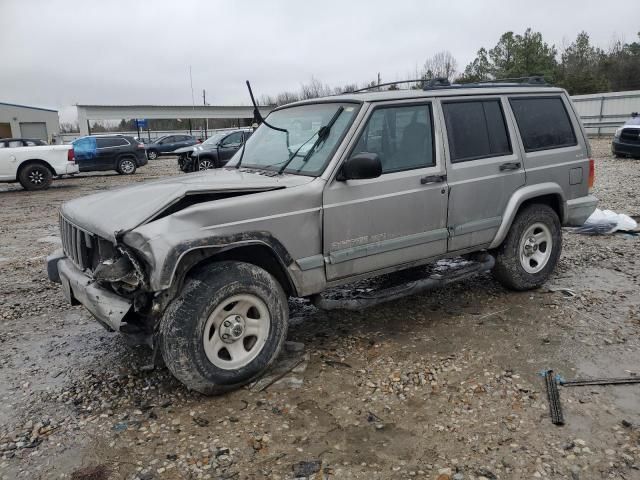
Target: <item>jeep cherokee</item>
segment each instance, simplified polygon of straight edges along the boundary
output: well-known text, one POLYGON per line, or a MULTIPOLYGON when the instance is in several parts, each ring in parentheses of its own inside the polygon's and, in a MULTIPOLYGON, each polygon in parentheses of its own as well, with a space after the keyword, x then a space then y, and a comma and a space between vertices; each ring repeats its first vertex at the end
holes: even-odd
MULTIPOLYGON (((175 376, 189 388, 209 395, 224 392, 256 379, 276 358, 287 335, 289 296, 308 297, 321 307, 331 305, 321 295, 328 288, 362 279, 435 262, 443 258, 462 257, 492 269, 495 278, 509 289, 524 290, 540 287, 554 270, 562 249, 562 225, 581 225, 594 209, 598 200, 589 193, 595 175, 586 134, 564 89, 527 83, 437 87, 348 94, 293 103, 275 109, 225 167, 100 193, 65 203, 60 210, 60 227, 63 249, 48 257, 49 278, 61 283, 64 296, 73 304, 82 303, 104 327, 146 340, 175 376)), ((393 300, 398 294, 386 292, 380 299, 393 300)), ((443 284, 441 277, 424 284, 443 284)))

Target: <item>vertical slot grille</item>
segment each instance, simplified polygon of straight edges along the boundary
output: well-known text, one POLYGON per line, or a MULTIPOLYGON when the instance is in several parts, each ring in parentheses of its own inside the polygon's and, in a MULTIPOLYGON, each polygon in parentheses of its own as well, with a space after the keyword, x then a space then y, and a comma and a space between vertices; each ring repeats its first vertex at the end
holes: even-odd
POLYGON ((83 270, 91 266, 89 251, 92 245, 92 235, 80 229, 68 221, 60 214, 60 231, 63 248, 65 255, 73 261, 79 268, 83 270))

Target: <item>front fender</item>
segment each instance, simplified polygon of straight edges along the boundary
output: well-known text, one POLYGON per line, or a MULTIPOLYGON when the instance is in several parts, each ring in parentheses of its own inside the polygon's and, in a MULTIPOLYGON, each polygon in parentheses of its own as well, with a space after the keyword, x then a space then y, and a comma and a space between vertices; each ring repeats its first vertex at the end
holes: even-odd
POLYGON ((525 201, 547 195, 554 195, 559 197, 560 201, 560 217, 561 224, 567 216, 567 206, 562 188, 557 183, 549 182, 522 187, 513 194, 509 200, 505 209, 500 226, 489 248, 496 248, 503 242, 520 207, 525 201))
POLYGON ((148 242, 146 238, 136 232, 127 232, 123 238, 124 242, 136 250, 150 267, 148 280, 151 291, 160 291, 169 289, 185 268, 187 269, 199 262, 215 255, 235 248, 253 245, 265 246, 271 250, 279 261, 286 272, 293 286, 297 288, 289 272, 289 266, 293 264, 294 260, 282 244, 268 232, 254 231, 228 235, 213 235, 183 242, 174 246, 148 242))

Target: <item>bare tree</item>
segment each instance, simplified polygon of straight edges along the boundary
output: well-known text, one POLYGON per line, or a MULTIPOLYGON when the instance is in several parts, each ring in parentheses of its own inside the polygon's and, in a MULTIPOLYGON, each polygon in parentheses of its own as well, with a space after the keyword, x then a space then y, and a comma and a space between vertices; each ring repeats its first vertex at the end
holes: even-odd
POLYGON ((300 100, 309 99, 321 97, 330 95, 332 91, 330 87, 324 84, 316 78, 312 77, 310 82, 305 84, 304 82, 301 86, 301 91, 300 100))
POLYGON ((455 76, 457 69, 457 62, 453 55, 448 51, 441 51, 426 60, 423 69, 423 77, 427 79, 438 78, 446 78, 451 81, 452 81, 455 76))

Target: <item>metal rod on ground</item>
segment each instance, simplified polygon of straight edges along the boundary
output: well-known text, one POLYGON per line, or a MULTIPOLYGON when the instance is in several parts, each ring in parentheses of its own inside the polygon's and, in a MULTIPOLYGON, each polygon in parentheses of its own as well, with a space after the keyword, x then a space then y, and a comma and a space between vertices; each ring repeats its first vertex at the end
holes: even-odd
POLYGON ((636 384, 640 383, 640 377, 623 377, 619 378, 604 378, 586 379, 582 379, 567 381, 563 381, 559 383, 564 387, 577 386, 600 385, 613 385, 636 384))
POLYGON ((545 380, 549 404, 552 423, 556 425, 564 425, 564 420, 561 407, 559 393, 553 370, 547 370, 545 373, 545 380))

